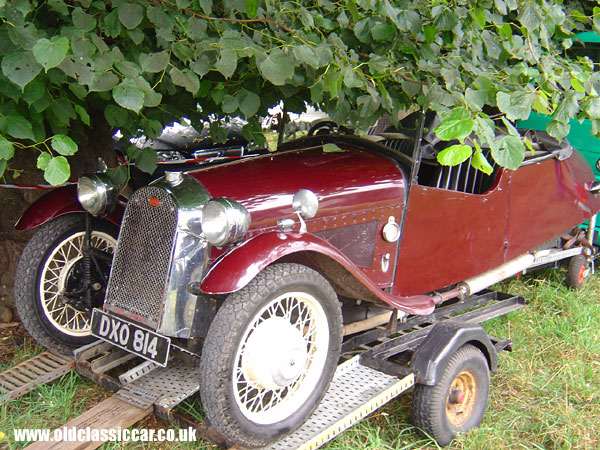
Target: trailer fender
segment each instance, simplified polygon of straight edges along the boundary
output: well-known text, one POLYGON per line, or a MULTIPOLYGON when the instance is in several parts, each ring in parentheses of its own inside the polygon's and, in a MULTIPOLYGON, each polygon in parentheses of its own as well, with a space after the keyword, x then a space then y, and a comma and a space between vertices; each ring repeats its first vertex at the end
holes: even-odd
POLYGON ((497 372, 497 353, 486 331, 478 324, 451 320, 441 323, 435 324, 430 332, 414 353, 411 362, 411 367, 418 372, 416 383, 433 386, 438 382, 450 357, 461 347, 466 344, 472 344, 481 350, 487 360, 490 371, 497 372))
MULTIPOLYGON (((31 229, 39 226, 57 217, 71 213, 86 213, 77 198, 77 189, 75 185, 70 185, 52 190, 34 202, 24 213, 15 225, 15 229, 21 231, 31 229)), ((119 227, 124 213, 126 199, 120 196, 117 201, 116 207, 105 219, 119 227)))

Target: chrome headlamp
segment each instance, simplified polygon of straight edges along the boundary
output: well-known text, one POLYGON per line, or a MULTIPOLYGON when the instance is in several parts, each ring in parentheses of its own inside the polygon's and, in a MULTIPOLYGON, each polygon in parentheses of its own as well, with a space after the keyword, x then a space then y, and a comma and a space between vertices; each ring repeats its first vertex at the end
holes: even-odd
POLYGON ((103 215, 110 211, 116 202, 120 187, 115 184, 106 173, 95 173, 83 176, 78 180, 77 189, 78 199, 80 203, 86 211, 95 216, 103 215))
POLYGON ((244 237, 250 225, 250 215, 244 206, 234 200, 221 197, 223 198, 215 198, 206 203, 202 212, 202 229, 207 241, 216 246, 221 247, 227 244, 238 241, 244 237))

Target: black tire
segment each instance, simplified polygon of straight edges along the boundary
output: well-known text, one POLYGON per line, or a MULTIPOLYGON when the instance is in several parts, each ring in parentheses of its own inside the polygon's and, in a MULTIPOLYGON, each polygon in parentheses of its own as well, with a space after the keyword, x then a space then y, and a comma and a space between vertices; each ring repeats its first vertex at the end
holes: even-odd
POLYGON ((276 264, 266 268, 243 289, 230 295, 219 310, 210 327, 202 352, 200 372, 200 393, 204 412, 210 425, 225 436, 229 441, 252 447, 262 446, 300 427, 317 407, 328 387, 338 363, 342 334, 341 310, 337 296, 328 282, 314 270, 298 264, 276 264), (294 307, 289 305, 304 306, 303 321, 299 325, 294 307), (288 308, 292 317, 284 320, 282 311, 272 305, 288 308), (290 303, 283 303, 285 294, 301 294, 296 296, 289 295, 290 303), (274 405, 264 407, 266 401, 274 398, 274 405), (311 361, 307 360, 309 351, 314 351, 311 361), (257 387, 250 388, 251 381, 257 387))
POLYGON ((432 437, 442 446, 448 445, 459 432, 463 432, 478 426, 481 422, 487 405, 489 390, 489 370, 487 360, 480 350, 469 344, 457 350, 450 358, 443 374, 436 385, 432 386, 417 384, 413 396, 413 418, 416 425, 432 437), (453 388, 453 382, 455 388, 459 386, 467 386, 472 388, 466 392, 453 388), (464 393, 464 399, 460 398, 460 391, 464 393))
MULTIPOLYGON (((83 214, 72 214, 58 217, 42 225, 33 236, 24 249, 19 261, 15 277, 15 305, 20 318, 27 331, 44 347, 62 354, 71 355, 73 350, 94 340, 84 325, 89 316, 89 311, 83 310, 77 300, 69 299, 59 294, 65 287, 77 283, 80 259, 75 252, 81 236, 85 231, 83 214), (61 255, 57 256, 61 248, 65 249, 64 260, 69 262, 61 265, 61 255), (47 278, 56 274, 56 286, 47 278), (61 307, 65 314, 59 318, 61 307), (60 321, 67 321, 63 328, 60 321), (68 243, 73 242, 73 248, 68 243), (47 290, 41 286, 48 286, 47 290)), ((92 224, 92 245, 104 248, 102 242, 115 246, 118 228, 106 221, 94 220, 92 224)), ((97 306, 101 306, 105 291, 101 290, 95 294, 97 306)), ((111 266, 107 263, 103 263, 105 276, 111 266)), ((98 276, 94 268, 91 274, 98 276)))
POLYGON ((581 255, 576 255, 570 258, 567 269, 567 273, 565 281, 566 286, 573 289, 579 289, 583 285, 588 274, 587 272, 589 269, 589 264, 588 260, 584 255, 580 254, 581 255))

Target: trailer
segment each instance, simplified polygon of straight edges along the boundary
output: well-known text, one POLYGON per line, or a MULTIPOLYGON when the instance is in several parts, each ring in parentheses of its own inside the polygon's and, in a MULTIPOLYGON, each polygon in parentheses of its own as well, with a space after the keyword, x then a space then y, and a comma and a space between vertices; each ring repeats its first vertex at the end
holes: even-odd
MULTIPOLYGON (((512 350, 512 341, 489 336, 479 324, 525 306, 522 297, 487 290, 479 294, 439 307, 429 316, 415 316, 399 320, 393 315, 385 325, 349 335, 343 343, 341 360, 328 390, 316 411, 298 430, 265 448, 274 449, 317 449, 391 400, 413 388, 414 418, 417 424, 444 445, 450 442, 457 431, 478 426, 486 406, 489 387, 488 373, 497 370, 497 355, 501 350, 512 350)), ((200 437, 228 447, 233 444, 205 423, 199 421, 177 408, 185 400, 197 393, 199 388, 198 357, 178 348, 177 360, 164 367, 137 357, 104 341, 98 341, 76 350, 74 362, 45 354, 0 374, 1 400, 11 399, 28 392, 23 386, 15 386, 16 380, 23 379, 23 373, 34 373, 26 367, 34 367, 38 378, 31 376, 26 385, 32 387, 52 380, 73 368, 80 374, 116 393, 109 401, 121 400, 133 411, 130 415, 138 420, 142 411, 153 412, 169 423, 183 427, 194 427, 200 437), (47 361, 56 361, 62 364, 59 370, 47 361)), ((91 425, 99 429, 106 427, 106 415, 95 413, 91 425)))

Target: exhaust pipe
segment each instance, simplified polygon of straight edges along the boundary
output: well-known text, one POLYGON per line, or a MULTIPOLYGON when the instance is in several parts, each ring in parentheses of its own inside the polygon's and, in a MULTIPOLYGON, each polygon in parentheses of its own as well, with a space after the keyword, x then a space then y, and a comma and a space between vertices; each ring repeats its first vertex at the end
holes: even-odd
POLYGON ((466 288, 465 296, 471 295, 480 291, 496 283, 513 276, 523 271, 534 264, 535 258, 534 254, 527 253, 520 256, 484 273, 463 281, 460 285, 466 288))

